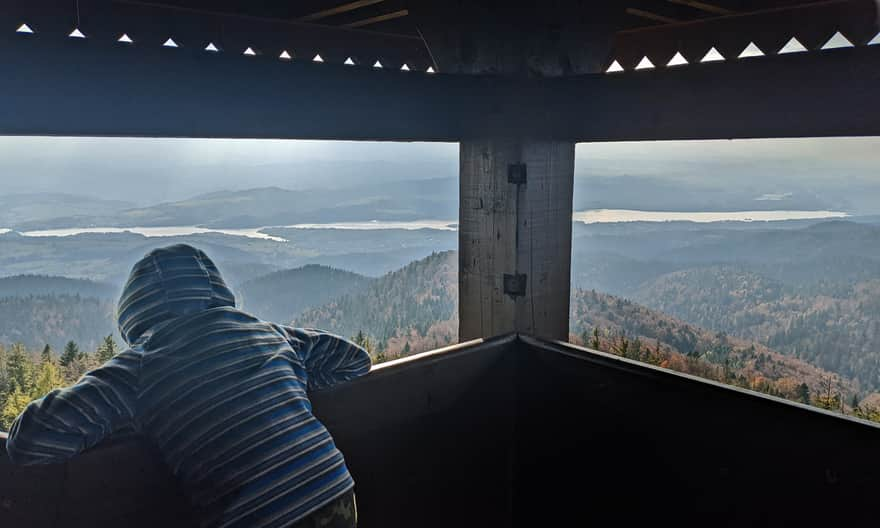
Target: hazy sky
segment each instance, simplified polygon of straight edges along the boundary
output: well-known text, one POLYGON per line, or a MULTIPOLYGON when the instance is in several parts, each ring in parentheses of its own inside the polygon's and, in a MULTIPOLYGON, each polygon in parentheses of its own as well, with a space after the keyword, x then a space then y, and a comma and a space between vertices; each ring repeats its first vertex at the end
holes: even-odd
MULTIPOLYGON (((353 185, 359 183, 380 183, 398 180, 457 176, 457 144, 345 142, 270 140, 232 140, 0 137, 0 194, 49 191, 88 194, 142 201, 178 199, 202 192, 274 185, 292 188, 353 185)), ((639 175, 691 181, 707 185, 729 185, 738 181, 761 182, 771 177, 778 182, 814 182, 826 185, 844 185, 859 182, 880 184, 880 138, 838 138, 823 139, 613 143, 579 144, 577 150, 577 172, 579 176, 597 175, 604 176, 639 175)))

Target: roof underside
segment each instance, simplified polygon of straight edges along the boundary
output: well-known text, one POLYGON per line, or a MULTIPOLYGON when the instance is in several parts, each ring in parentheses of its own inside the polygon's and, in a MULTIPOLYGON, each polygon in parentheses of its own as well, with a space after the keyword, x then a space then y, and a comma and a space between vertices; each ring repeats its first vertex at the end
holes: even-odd
POLYGON ((196 0, 166 0, 162 4, 127 0, 8 0, 0 3, 0 60, 5 70, 0 89, 0 134, 449 141, 503 134, 581 141, 880 135, 880 114, 873 112, 880 87, 880 51, 875 0, 836 0, 821 2, 691 2, 662 0, 595 3, 561 0, 548 7, 536 0, 526 7, 489 1, 420 0, 405 4, 407 15, 395 18, 398 29, 384 21, 354 29, 343 27, 350 18, 401 7, 389 0, 339 11, 335 2, 244 2, 196 0), (650 8, 676 22, 665 22, 626 13, 650 8), (792 38, 802 46, 799 53, 785 53, 792 38), (713 49, 720 61, 702 64, 713 49), (749 12, 757 5, 782 7, 749 12), (604 73, 614 63, 621 73, 604 73), (70 38, 74 28, 86 38, 70 38), (15 31, 25 23, 32 33, 15 31))

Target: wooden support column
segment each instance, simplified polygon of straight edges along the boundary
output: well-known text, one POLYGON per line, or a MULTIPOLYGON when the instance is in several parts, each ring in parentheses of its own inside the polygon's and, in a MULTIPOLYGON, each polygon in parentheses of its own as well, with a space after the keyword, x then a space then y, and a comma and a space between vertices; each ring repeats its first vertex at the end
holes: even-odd
POLYGON ((459 336, 461 340, 518 332, 550 339, 567 340, 569 320, 574 142, 491 138, 462 141, 460 145, 459 336), (517 168, 511 176, 511 167, 525 167, 525 179, 518 184, 517 168), (524 288, 517 293, 517 281, 512 279, 518 276, 525 279, 524 288), (505 275, 509 284, 506 292, 505 275))

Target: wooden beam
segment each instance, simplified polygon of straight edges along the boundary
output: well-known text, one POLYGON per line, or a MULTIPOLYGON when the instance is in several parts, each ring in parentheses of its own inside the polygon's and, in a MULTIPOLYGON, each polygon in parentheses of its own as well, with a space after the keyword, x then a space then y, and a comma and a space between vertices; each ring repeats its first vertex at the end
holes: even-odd
POLYGON ((328 9, 312 13, 298 18, 297 20, 301 22, 312 22, 365 7, 377 4, 386 1, 384 0, 359 0, 344 4, 328 9))
POLYGON ((712 4, 695 0, 668 0, 668 2, 689 7, 706 12, 718 15, 732 15, 737 13, 736 11, 712 4))
POLYGON ((626 13, 630 15, 658 22, 669 24, 680 22, 678 19, 636 8, 627 8, 626 13))
POLYGON ((399 18, 408 16, 410 12, 406 9, 401 10, 372 17, 365 19, 342 25, 341 27, 351 28, 349 29, 359 28, 378 23, 399 18))
POLYGON ((11 31, 0 35, 0 60, 5 75, 0 85, 0 135, 33 135, 447 141, 492 137, 500 131, 511 137, 534 137, 563 141, 595 141, 880 135, 880 113, 864 110, 876 107, 876 94, 880 92, 880 45, 787 55, 612 75, 596 74, 562 79, 531 79, 496 76, 434 75, 299 61, 279 61, 273 56, 246 57, 230 53, 214 54, 191 48, 168 49, 158 45, 122 46, 93 39, 55 41, 43 34, 23 36, 11 31))
POLYGON ((568 340, 571 259, 572 201, 574 166, 574 142, 525 139, 504 137, 505 130, 494 137, 462 141, 460 148, 459 263, 459 339, 464 340, 516 332, 557 340, 568 340), (509 167, 520 164, 525 167, 525 178, 518 184, 509 179, 509 167), (518 292, 507 289, 506 278, 521 276, 523 290, 518 292))

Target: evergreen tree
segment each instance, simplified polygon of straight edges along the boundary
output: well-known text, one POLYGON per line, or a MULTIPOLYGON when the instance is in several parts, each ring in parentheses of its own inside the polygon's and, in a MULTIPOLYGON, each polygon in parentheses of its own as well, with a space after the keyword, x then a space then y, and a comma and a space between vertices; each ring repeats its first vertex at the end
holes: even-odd
POLYGON ((797 395, 796 399, 800 402, 806 404, 810 404, 810 392, 809 388, 806 383, 801 383, 797 388, 797 395))
POLYGON ((103 339, 96 352, 97 359, 100 364, 108 361, 114 357, 117 353, 118 349, 112 334, 110 334, 103 339))
POLYGON ((69 341, 65 346, 64 350, 60 358, 60 364, 65 367, 70 366, 73 362, 81 357, 81 354, 78 345, 73 341, 69 341))
POLYGON ((37 371, 35 379, 34 387, 30 395, 31 399, 41 398, 54 389, 64 387, 66 384, 58 367, 52 360, 41 363, 37 371))
POLYGON ((12 346, 7 358, 7 372, 9 389, 13 390, 19 389, 26 395, 31 388, 32 372, 32 365, 23 345, 16 344, 12 346))
POLYGON ((17 417, 25 408, 31 400, 28 394, 21 388, 17 386, 10 393, 6 395, 6 400, 0 410, 0 429, 5 430, 9 430, 17 417))
POLYGON ((599 328, 595 327, 593 331, 592 336, 591 347, 595 350, 599 350, 600 345, 599 332, 599 328))
POLYGON ((411 352, 411 347, 409 341, 407 341, 403 349, 402 355, 404 355, 405 356, 410 354, 411 352))
POLYGON ((49 344, 46 344, 43 349, 41 353, 41 362, 45 363, 51 361, 52 357, 51 356, 51 348, 49 344))

